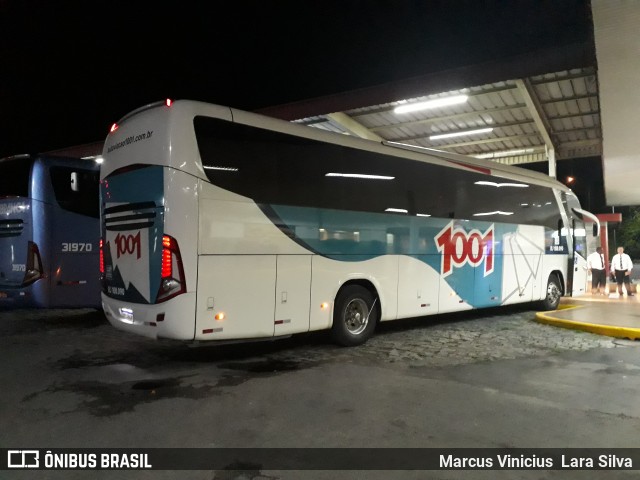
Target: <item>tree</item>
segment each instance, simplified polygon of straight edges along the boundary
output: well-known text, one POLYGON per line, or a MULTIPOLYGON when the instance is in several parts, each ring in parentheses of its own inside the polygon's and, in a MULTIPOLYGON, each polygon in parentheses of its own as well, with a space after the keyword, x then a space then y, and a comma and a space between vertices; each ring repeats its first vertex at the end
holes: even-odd
POLYGON ((626 220, 624 218, 620 225, 618 244, 614 248, 618 246, 624 246, 625 252, 630 255, 632 259, 636 261, 640 260, 640 207, 633 207, 629 209, 629 213, 626 220))

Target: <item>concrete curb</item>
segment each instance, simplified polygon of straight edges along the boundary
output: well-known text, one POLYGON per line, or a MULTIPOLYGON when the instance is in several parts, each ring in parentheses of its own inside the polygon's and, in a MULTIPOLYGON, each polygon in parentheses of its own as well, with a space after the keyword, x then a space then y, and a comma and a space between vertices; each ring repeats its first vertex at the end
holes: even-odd
POLYGON ((552 316, 553 314, 562 310, 580 308, 584 308, 583 306, 571 305, 563 305, 558 310, 545 312, 540 312, 536 313, 536 321, 542 323, 564 328, 579 330, 585 331, 601 335, 619 338, 627 338, 633 340, 640 339, 640 328, 635 328, 606 325, 564 319, 552 316))

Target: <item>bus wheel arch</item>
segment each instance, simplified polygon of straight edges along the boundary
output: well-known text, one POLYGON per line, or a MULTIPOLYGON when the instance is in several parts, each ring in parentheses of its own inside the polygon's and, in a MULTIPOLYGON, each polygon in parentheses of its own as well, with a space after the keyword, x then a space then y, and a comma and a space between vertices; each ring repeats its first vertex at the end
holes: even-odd
POLYGON ((365 343, 372 335, 380 318, 381 312, 379 295, 374 285, 366 280, 351 280, 342 285, 336 295, 333 312, 333 321, 331 332, 333 340, 338 344, 344 346, 356 346, 365 343))

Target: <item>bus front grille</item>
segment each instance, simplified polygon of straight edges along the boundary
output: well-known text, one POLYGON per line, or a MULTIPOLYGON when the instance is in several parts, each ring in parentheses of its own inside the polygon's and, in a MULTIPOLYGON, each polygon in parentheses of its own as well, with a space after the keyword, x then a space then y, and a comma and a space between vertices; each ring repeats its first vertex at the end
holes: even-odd
POLYGON ((106 230, 113 231, 120 231, 144 229, 153 226, 156 218, 156 206, 154 202, 139 202, 135 203, 124 204, 106 208, 104 210, 104 225, 106 230))
POLYGON ((19 236, 22 232, 24 227, 23 224, 23 220, 15 219, 10 220, 0 220, 0 237, 6 237, 19 236))

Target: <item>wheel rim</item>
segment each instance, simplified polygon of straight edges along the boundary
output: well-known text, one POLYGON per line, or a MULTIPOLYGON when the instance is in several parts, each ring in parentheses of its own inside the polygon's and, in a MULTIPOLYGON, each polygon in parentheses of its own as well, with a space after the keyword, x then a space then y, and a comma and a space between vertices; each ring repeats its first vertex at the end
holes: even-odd
POLYGON ((549 304, 554 305, 555 305, 559 302, 560 298, 560 292, 556 284, 554 283, 549 283, 547 289, 547 297, 549 304))
POLYGON ((365 301, 359 298, 357 298, 350 301, 346 306, 344 312, 344 322, 347 329, 351 334, 356 335, 360 334, 365 330, 369 320, 368 315, 368 307, 365 301))

